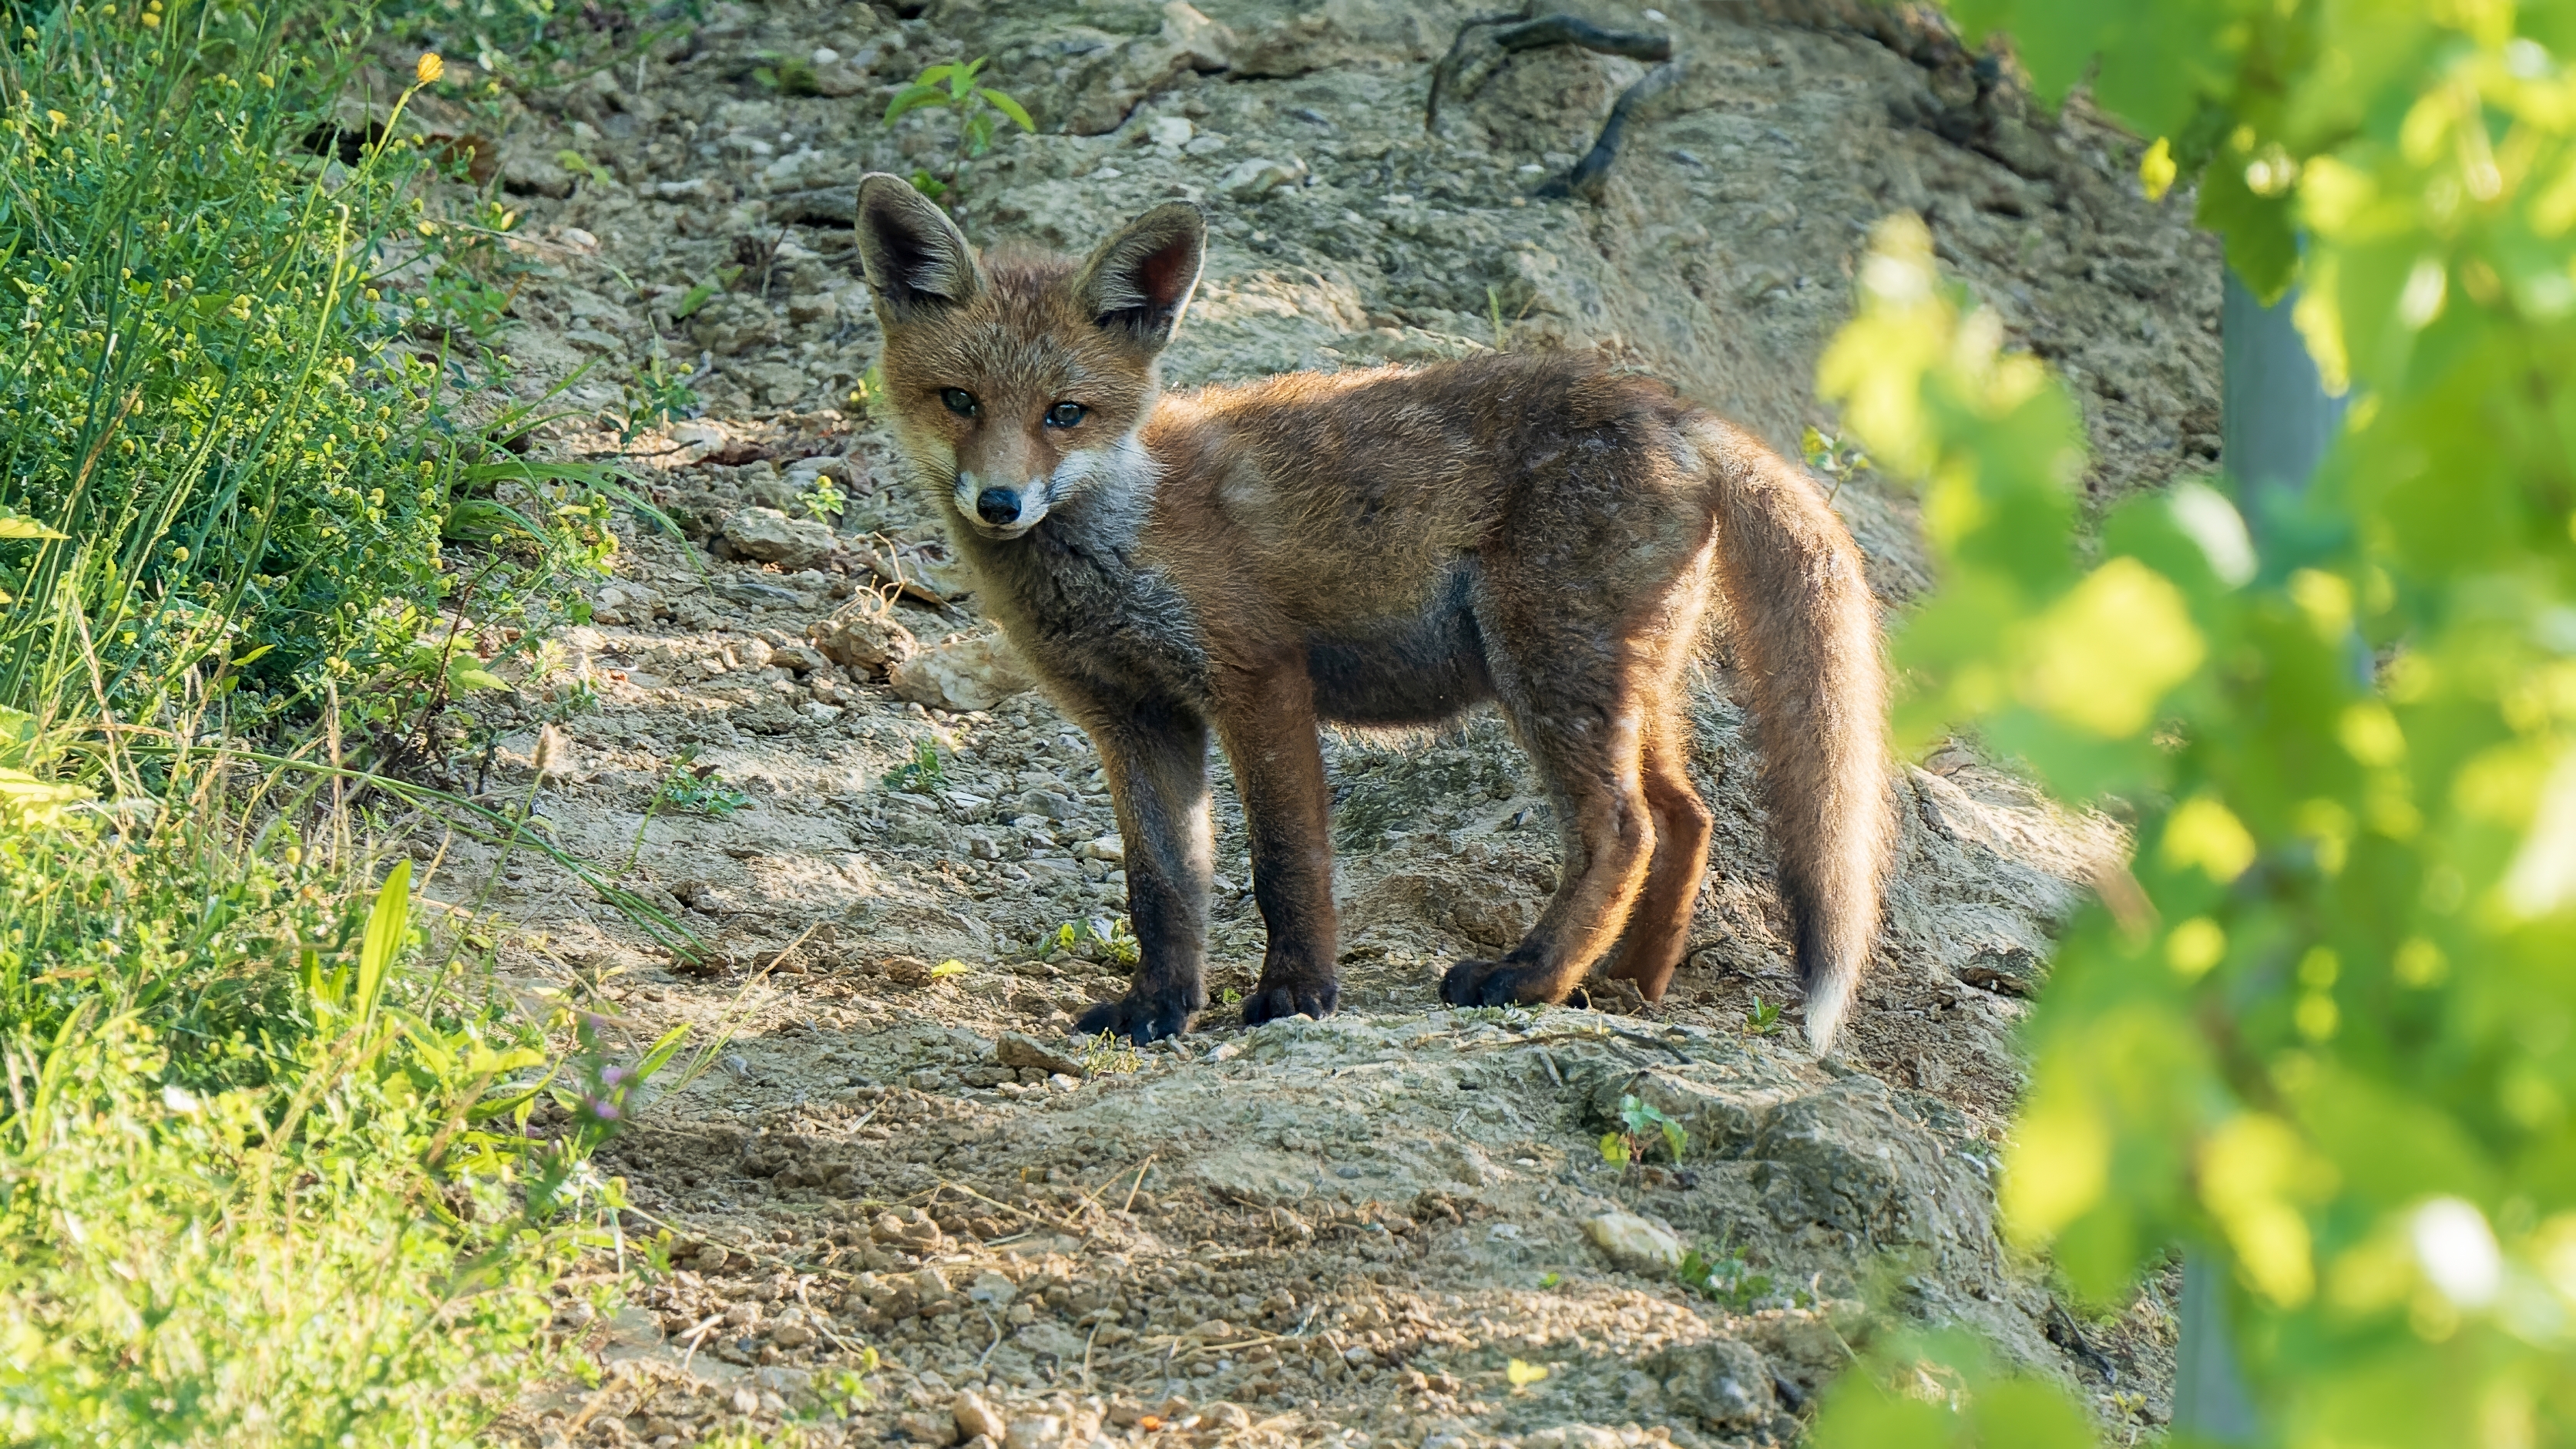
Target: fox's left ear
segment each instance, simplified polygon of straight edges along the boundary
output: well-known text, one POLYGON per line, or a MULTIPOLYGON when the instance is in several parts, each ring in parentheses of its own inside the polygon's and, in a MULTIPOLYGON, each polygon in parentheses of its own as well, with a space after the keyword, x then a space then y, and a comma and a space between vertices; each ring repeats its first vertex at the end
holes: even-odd
POLYGON ((1149 352, 1167 344, 1185 311, 1201 274, 1205 249, 1206 221, 1198 207, 1176 201, 1151 210, 1102 244, 1082 267, 1073 284, 1076 301, 1102 326, 1149 352))

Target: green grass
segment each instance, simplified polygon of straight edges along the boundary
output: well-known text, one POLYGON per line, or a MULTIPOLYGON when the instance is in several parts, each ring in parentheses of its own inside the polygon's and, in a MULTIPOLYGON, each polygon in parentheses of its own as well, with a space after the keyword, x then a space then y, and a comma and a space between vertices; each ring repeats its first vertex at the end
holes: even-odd
MULTIPOLYGON (((469 429, 459 399, 507 372, 480 343, 503 217, 452 225, 422 209, 424 159, 396 144, 341 165, 303 150, 374 14, 317 0, 254 9, 151 0, 85 9, 9 7, 0 46, 0 424, 0 1442, 467 1445, 529 1388, 580 1368, 556 1283, 576 1260, 636 1261, 619 1235, 620 1190, 587 1163, 681 1041, 629 1042, 572 997, 512 997, 490 975, 489 928, 449 913, 415 929, 410 861, 377 859, 368 806, 451 811, 456 829, 510 848, 552 849, 514 817, 351 768, 438 745, 438 714, 455 693, 499 686, 489 658, 496 620, 532 625, 511 647, 533 652, 565 608, 566 578, 605 564, 610 478, 501 447, 544 420, 525 406, 469 429)), ((612 905, 634 903, 585 872, 612 905)))
MULTIPOLYGON (((0 1437, 64 1445, 219 1441, 288 1444, 464 1443, 524 1386, 571 1366, 550 1286, 583 1253, 613 1252, 618 1189, 586 1168, 587 1150, 622 1123, 633 1086, 671 1058, 678 1040, 619 1048, 568 1004, 531 1017, 412 928, 407 859, 371 892, 366 862, 340 854, 345 818, 309 842, 284 822, 297 811, 178 794, 114 815, 59 797, 0 815, 0 1229, 0 1437), (541 1107, 555 1127, 529 1131, 541 1107)), ((173 773, 178 792, 234 772, 214 757, 173 773)))

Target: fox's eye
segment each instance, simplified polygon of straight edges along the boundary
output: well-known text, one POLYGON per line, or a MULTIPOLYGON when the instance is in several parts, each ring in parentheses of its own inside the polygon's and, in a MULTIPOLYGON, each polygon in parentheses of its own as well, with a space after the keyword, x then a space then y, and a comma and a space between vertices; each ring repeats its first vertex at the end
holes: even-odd
POLYGON ((950 388, 941 393, 941 401, 951 412, 963 417, 975 417, 979 410, 979 405, 974 395, 962 389, 950 388))
POLYGON ((1071 402, 1060 402, 1051 406, 1044 415, 1045 426, 1061 429, 1074 427, 1087 415, 1088 409, 1083 405, 1071 402))

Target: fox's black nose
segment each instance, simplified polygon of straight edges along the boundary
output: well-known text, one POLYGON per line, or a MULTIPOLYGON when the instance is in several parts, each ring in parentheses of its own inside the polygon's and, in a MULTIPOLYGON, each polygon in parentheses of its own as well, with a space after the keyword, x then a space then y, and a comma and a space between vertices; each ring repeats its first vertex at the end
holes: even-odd
POLYGON ((1016 491, 997 487, 981 490, 976 499, 976 512, 985 523, 998 527, 1017 521, 1020 511, 1020 498, 1016 491))

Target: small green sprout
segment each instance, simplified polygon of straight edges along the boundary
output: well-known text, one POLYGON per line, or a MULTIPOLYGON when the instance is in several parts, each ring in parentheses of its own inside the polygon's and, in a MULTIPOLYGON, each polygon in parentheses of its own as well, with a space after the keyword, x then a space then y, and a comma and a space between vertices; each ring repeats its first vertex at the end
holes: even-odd
POLYGON ((927 739, 917 743, 912 758, 886 775, 885 784, 890 790, 906 793, 922 793, 945 784, 944 771, 935 747, 927 739))
POLYGON ((1633 1161, 1642 1160, 1645 1148, 1659 1135, 1672 1162, 1681 1161, 1687 1142, 1687 1132, 1679 1123, 1657 1108, 1631 1094, 1621 1098, 1620 1113, 1624 1128, 1604 1134, 1598 1143, 1603 1160, 1612 1166, 1624 1169, 1633 1161))
POLYGON ((947 182, 925 169, 917 169, 911 178, 914 186, 935 201, 945 198, 970 161, 988 153, 1003 118, 1027 132, 1034 132, 1034 122, 1022 104, 1004 91, 977 84, 987 60, 980 57, 970 62, 935 64, 924 69, 890 100, 882 120, 889 126, 909 111, 931 108, 947 110, 956 120, 959 139, 947 182))
POLYGON ((713 765, 695 765, 693 752, 684 752, 674 763, 661 788, 660 803, 712 818, 724 818, 750 804, 751 796, 724 780, 713 765))

